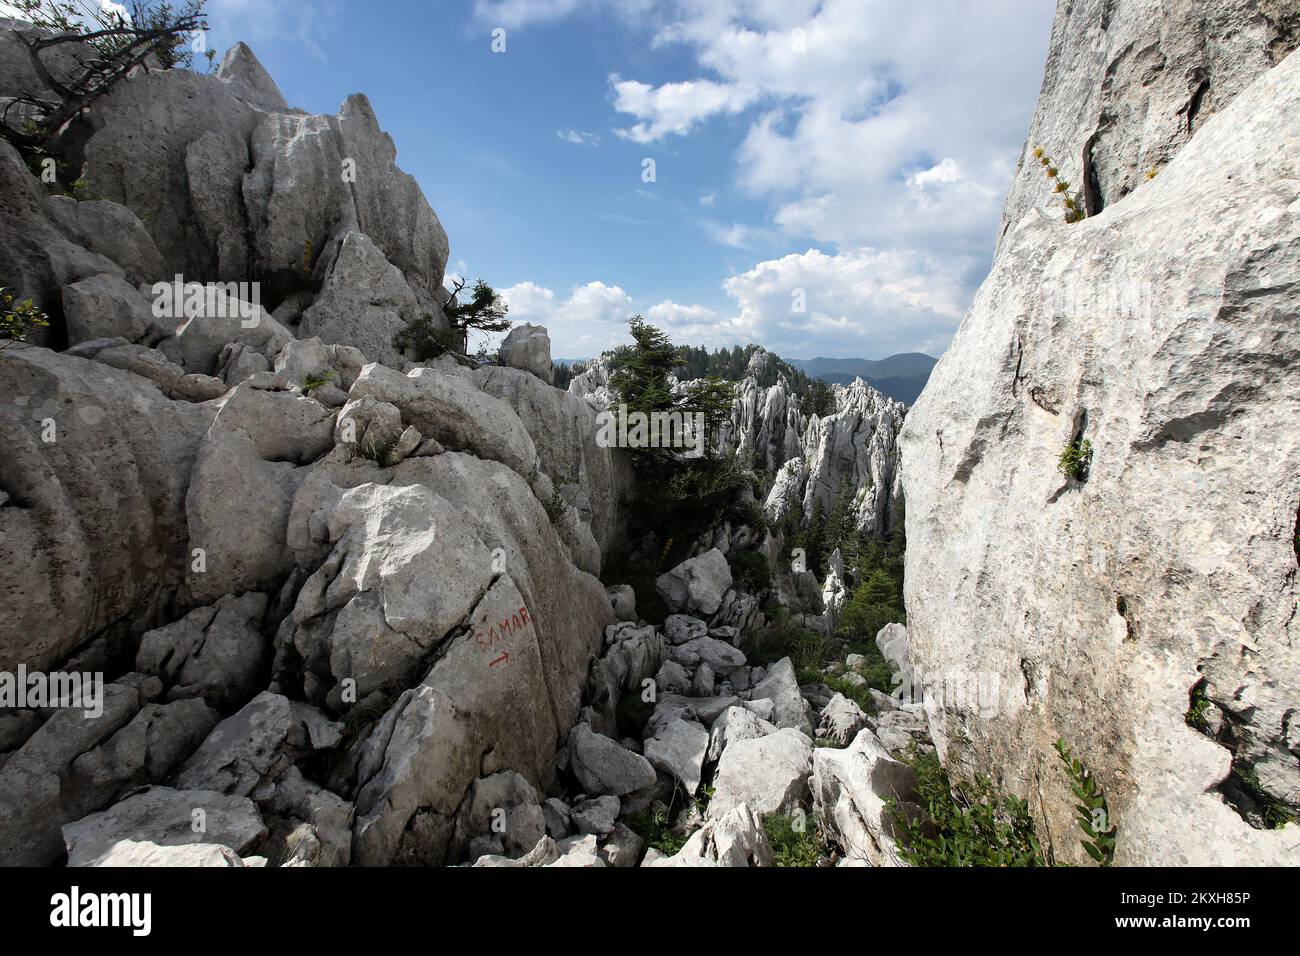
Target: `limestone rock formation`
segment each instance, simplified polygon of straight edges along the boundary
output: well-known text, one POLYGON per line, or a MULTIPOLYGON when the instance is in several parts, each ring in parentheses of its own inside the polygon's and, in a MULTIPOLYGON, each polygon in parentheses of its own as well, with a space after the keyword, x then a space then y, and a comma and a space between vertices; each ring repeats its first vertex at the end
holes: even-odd
POLYGON ((812 754, 813 772, 811 783, 814 802, 828 828, 844 849, 848 860, 865 862, 873 866, 896 866, 902 864, 896 840, 896 829, 886 808, 887 801, 894 801, 910 810, 916 787, 916 775, 910 766, 892 757, 869 729, 862 729, 846 749, 817 748, 812 754))
POLYGON ((549 335, 544 327, 524 323, 513 328, 502 342, 499 352, 501 365, 530 372, 549 385, 554 379, 554 368, 551 358, 551 348, 549 335))
MULTIPOLYGON (((804 513, 809 514, 818 499, 829 513, 841 488, 846 484, 853 496, 853 511, 858 529, 883 534, 890 530, 893 510, 898 504, 901 489, 897 436, 903 425, 906 409, 902 404, 885 397, 859 379, 849 386, 833 386, 836 408, 834 413, 822 418, 812 417, 803 438, 803 458, 808 468, 801 493, 804 513)), ((767 500, 766 509, 773 518, 785 513, 789 499, 776 498, 776 488, 767 500)), ((788 478, 782 493, 789 495, 797 486, 788 478)))
MULTIPOLYGON (((831 385, 834 412, 822 417, 801 414, 793 386, 784 375, 778 375, 775 384, 761 388, 758 376, 774 357, 760 348, 751 359, 748 375, 738 382, 730 419, 719 428, 718 451, 775 477, 763 506, 770 521, 780 522, 796 501, 808 516, 817 500, 829 512, 846 483, 853 497, 854 521, 860 530, 884 534, 892 528, 901 499, 900 468, 897 440, 907 409, 859 379, 850 385, 831 385)), ((614 400, 609 389, 610 355, 603 355, 570 381, 569 390, 599 410, 609 408, 614 400)))
POLYGON ((697 612, 706 616, 713 615, 721 607, 724 596, 733 583, 731 572, 725 557, 720 550, 715 548, 688 560, 662 575, 656 581, 656 590, 670 611, 677 613, 697 612))
POLYGON ((1059 165, 1063 178, 1082 190, 1088 215, 1094 215, 1141 187, 1150 171, 1159 172, 1216 112, 1300 45, 1300 11, 1284 0, 1180 0, 1170 4, 1147 0, 1078 0, 1059 8, 1048 51, 1044 81, 1021 160, 1004 209, 1001 239, 1037 206, 1055 206, 1052 186, 1031 150, 1042 147, 1059 165))
MULTIPOLYGON (((246 46, 231 49, 215 76, 163 69, 131 75, 86 114, 83 172, 100 199, 84 203, 48 195, 9 144, 0 145, 0 284, 32 297, 52 316, 52 335, 0 351, 0 596, 0 670, 105 672, 102 713, 86 718, 57 700, 5 714, 0 726, 0 855, 5 863, 54 863, 68 844, 73 863, 315 866, 453 861, 484 835, 472 807, 502 779, 520 779, 537 797, 512 811, 519 832, 500 851, 532 850, 544 830, 541 796, 554 784, 556 750, 578 718, 590 667, 616 614, 595 572, 620 538, 630 470, 617 451, 596 446, 593 408, 526 371, 409 363, 393 346, 394 333, 423 315, 442 328, 447 237, 415 183, 394 166, 395 150, 363 97, 350 98, 335 118, 293 111, 246 46), (236 814, 238 826, 182 839, 179 824, 202 808, 236 814)), ((625 633, 600 662, 610 693, 621 694, 664 665, 661 635, 625 633)), ((612 824, 601 852, 624 866, 637 838, 612 824)), ((649 790, 657 776, 636 753, 629 789, 649 790)), ((0 97, 32 78, 5 71, 0 97)), ((578 846, 560 847, 560 860, 587 861, 578 846)), ((14 52, 0 24, 0 60, 14 52)))
POLYGON ((1281 4, 1063 4, 1032 141, 1055 129, 1062 156, 1088 150, 1104 210, 1071 226, 1050 211, 1030 211, 1025 171, 1007 206, 1008 226, 991 273, 902 432, 907 513, 907 604, 911 659, 924 685, 982 685, 986 693, 927 694, 931 731, 948 764, 999 774, 1033 805, 1058 856, 1082 862, 1071 795, 1051 744, 1062 738, 1098 779, 1119 832, 1115 861, 1127 864, 1253 864, 1298 862, 1295 828, 1260 830, 1259 796, 1243 793, 1240 774, 1253 775, 1265 799, 1300 809, 1300 752, 1292 718, 1300 702, 1295 531, 1300 490, 1300 328, 1299 188, 1300 55, 1288 55, 1281 4), (1085 464, 1063 475, 1057 462, 1068 447, 1085 451, 1085 464), (1072 117, 1100 115, 1101 135, 1077 127, 1072 117), (1154 162, 1164 164, 1149 182, 1130 174, 1154 162), (1210 711, 1214 720, 1187 719, 1194 706, 1210 711))

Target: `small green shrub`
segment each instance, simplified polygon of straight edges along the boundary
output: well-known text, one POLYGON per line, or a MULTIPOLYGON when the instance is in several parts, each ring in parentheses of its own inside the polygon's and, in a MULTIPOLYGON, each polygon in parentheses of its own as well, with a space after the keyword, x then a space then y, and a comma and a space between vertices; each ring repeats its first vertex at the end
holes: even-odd
POLYGON ((1057 740, 1054 746, 1071 779, 1071 789, 1081 802, 1076 808, 1078 826, 1089 839, 1080 841, 1084 850, 1102 866, 1109 866, 1113 861, 1118 827, 1111 826, 1106 797, 1088 768, 1073 756, 1062 740, 1057 740))
POLYGON ((817 828, 809 818, 770 814, 763 818, 762 825, 772 849, 776 867, 801 868, 815 867, 822 855, 817 828))
POLYGON ((394 336, 392 345, 403 354, 410 352, 413 362, 426 362, 450 351, 455 351, 459 343, 456 336, 450 331, 435 327, 432 315, 427 313, 410 322, 394 336))
POLYGON ((316 374, 309 374, 304 380, 302 384, 302 390, 305 395, 311 395, 312 392, 328 383, 333 377, 335 373, 331 370, 327 370, 316 374))
POLYGON ((856 704, 866 713, 875 713, 875 708, 870 697, 871 684, 859 685, 849 681, 844 676, 824 673, 819 675, 819 681, 826 684, 833 691, 842 695, 856 704))
POLYGON ((558 523, 568 511, 570 507, 568 503, 562 496, 557 488, 553 490, 549 503, 544 507, 552 524, 558 523))
POLYGON ((787 609, 770 603, 764 610, 769 619, 767 627, 759 633, 753 649, 747 656, 751 665, 767 667, 788 656, 802 682, 807 683, 819 680, 828 642, 826 636, 795 623, 787 609))
POLYGON ((1090 471, 1093 454, 1093 447, 1088 439, 1077 439, 1070 442, 1062 452, 1058 461, 1058 470, 1066 477, 1079 482, 1087 481, 1090 471))
POLYGON ((32 299, 20 300, 0 286, 0 350, 4 349, 16 342, 26 342, 29 335, 38 330, 49 326, 48 316, 35 306, 32 299))
POLYGON ((671 826, 669 814, 663 811, 644 811, 627 815, 624 819, 624 823, 643 840, 648 848, 653 848, 669 856, 675 855, 681 850, 689 838, 689 834, 681 832, 671 826))
POLYGON ((1204 680, 1194 686, 1189 696, 1189 708, 1185 716, 1185 722, 1198 732, 1208 735, 1212 733, 1206 717, 1208 710, 1212 705, 1206 694, 1204 680))
POLYGON ((851 642, 848 646, 849 653, 858 653, 866 658, 866 662, 857 672, 867 681, 866 688, 876 690, 886 694, 892 694, 896 687, 894 667, 886 660, 873 639, 862 642, 851 642))
POLYGON ((1011 795, 1001 794, 989 779, 977 775, 972 784, 953 784, 933 752, 920 753, 913 744, 907 759, 918 775, 917 802, 926 809, 933 824, 933 831, 921 820, 910 819, 892 797, 887 803, 887 810, 898 829, 900 855, 912 866, 1003 867, 1033 867, 1046 865, 1045 857, 1036 838, 1027 803, 1011 795))

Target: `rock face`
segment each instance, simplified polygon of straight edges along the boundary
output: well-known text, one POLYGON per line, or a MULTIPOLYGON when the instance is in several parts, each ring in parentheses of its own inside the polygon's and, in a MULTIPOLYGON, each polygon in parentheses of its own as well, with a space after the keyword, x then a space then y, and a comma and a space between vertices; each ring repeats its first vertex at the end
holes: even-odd
MULTIPOLYGON (((246 46, 231 49, 215 76, 170 69, 135 73, 89 110, 76 149, 97 201, 51 197, 8 143, 0 140, 0 285, 32 298, 53 318, 51 336, 0 351, 0 670, 103 672, 103 711, 93 718, 46 700, 0 716, 0 863, 50 864, 67 848, 73 863, 303 866, 458 862, 478 850, 519 856, 538 847, 547 821, 540 797, 555 787, 557 749, 575 723, 615 608, 598 577, 604 552, 619 543, 630 470, 618 451, 598 448, 592 406, 551 386, 540 368, 465 369, 447 361, 412 367, 393 345, 394 333, 422 315, 444 328, 446 235, 414 181, 394 166, 395 149, 363 97, 351 97, 336 117, 294 112, 246 46), (204 291, 202 307, 161 307, 177 274, 204 291), (483 830, 496 794, 513 795, 506 836, 483 830), (232 827, 190 831, 190 813, 231 814, 232 827)), ((634 835, 613 821, 624 793, 650 791, 658 778, 645 758, 612 741, 614 756, 583 754, 606 790, 575 817, 602 828, 603 846, 554 845, 561 865, 623 865, 640 851, 634 835)), ((599 662, 607 697, 589 715, 614 725, 619 695, 652 678, 667 659, 661 635, 630 620, 599 662)), ((34 80, 10 63, 16 48, 0 22, 0 97, 34 80)), ((535 359, 546 331, 533 327, 522 343, 535 359)), ((623 616, 636 617, 628 594, 615 592, 623 616)))
MULTIPOLYGON (((824 416, 802 414, 793 386, 785 375, 778 373, 774 384, 764 387, 758 382, 775 358, 760 348, 751 358, 747 375, 737 383, 730 420, 721 426, 718 437, 718 451, 775 476, 763 507, 770 520, 778 524, 796 503, 807 518, 817 500, 828 513, 847 484, 858 529, 883 534, 892 528, 901 500, 897 438, 907 411, 905 406, 879 393, 860 379, 849 385, 830 385, 834 410, 824 416)), ((613 400, 609 389, 610 361, 606 354, 570 382, 569 391, 598 409, 608 408, 613 400)))
MULTIPOLYGON (((723 445, 729 449, 733 446, 740 461, 753 461, 755 467, 772 471, 801 454, 804 419, 799 414, 797 398, 790 393, 788 383, 782 380, 764 390, 751 375, 739 383, 731 415, 730 430, 723 432, 723 445)), ((766 357, 766 353, 757 353, 753 358, 766 357)))
POLYGON ((1284 0, 1180 0, 1174 3, 1155 3, 1148 0, 1078 0, 1059 8, 1050 43, 1044 81, 1027 143, 1004 210, 1002 238, 1036 206, 1059 206, 1032 148, 1041 147, 1057 162, 1064 178, 1083 190, 1088 215, 1094 215, 1140 187, 1151 169, 1162 169, 1214 114, 1221 110, 1260 75, 1279 63, 1300 44, 1300 11, 1284 0))
MULTIPOLYGON (((833 386, 836 412, 823 418, 812 417, 803 439, 803 459, 808 470, 801 490, 804 513, 809 515, 818 499, 827 513, 845 486, 853 496, 853 510, 859 530, 883 534, 890 529, 893 512, 900 498, 900 474, 897 438, 906 414, 905 406, 880 394, 859 379, 849 386, 833 386)), ((773 520, 785 514, 791 499, 776 497, 778 488, 774 487, 764 508, 773 520)), ((786 496, 797 492, 798 484, 788 479, 779 489, 786 496)))
POLYGON ((906 811, 915 808, 916 775, 910 766, 891 757, 870 729, 862 729, 845 750, 818 748, 812 755, 813 773, 811 785, 814 802, 829 831, 844 849, 848 860, 864 862, 873 866, 901 866, 896 837, 895 825, 886 809, 888 800, 896 801, 906 811))
POLYGON ((232 797, 210 791, 186 791, 157 787, 128 798, 107 811, 89 816, 64 828, 70 866, 123 865, 123 861, 114 862, 110 855, 123 852, 124 844, 151 843, 167 847, 216 845, 239 853, 253 846, 266 832, 252 802, 242 797, 232 797))
POLYGON ((1265 796, 1293 812, 1300 806, 1300 745, 1292 719, 1300 700, 1296 629, 1300 386, 1300 230, 1296 143, 1300 140, 1300 55, 1267 69, 1295 42, 1279 3, 1152 5, 1124 2, 1063 4, 1031 144, 1055 130, 1051 151, 1067 157, 1089 151, 1104 211, 1076 225, 1028 208, 1026 171, 1007 204, 1008 226, 991 274, 904 428, 909 653, 922 684, 982 684, 990 694, 927 694, 931 731, 949 765, 997 773, 1032 803, 1057 854, 1082 863, 1066 779, 1050 745, 1061 737, 1099 779, 1118 829, 1117 864, 1254 864, 1300 862, 1294 830, 1255 829, 1259 810, 1228 774, 1252 770, 1265 796), (1068 478, 1056 468, 1063 449, 1081 439, 1091 444, 1091 467, 1068 478), (1202 693, 1210 716, 1196 730, 1184 716, 1202 693), (1172 156, 1154 179, 1133 181, 1131 172, 1172 156), (1101 113, 1100 137, 1071 119, 1101 113))
POLYGON ((0 481, 8 500, 0 510, 0 670, 13 671, 20 662, 37 669, 49 668, 99 639, 111 641, 129 617, 153 626, 167 601, 181 585, 186 564, 185 493, 199 447, 215 412, 210 407, 168 400, 150 380, 103 364, 35 348, 9 348, 0 353, 0 438, 6 450, 0 481), (131 415, 115 414, 114 409, 134 409, 131 415))
POLYGON ((720 759, 716 781, 716 792, 709 805, 708 816, 717 819, 740 805, 746 805, 759 814, 791 814, 807 803, 809 775, 814 747, 810 739, 798 731, 786 728, 764 736, 729 742, 720 759))
POLYGON ((554 368, 551 358, 551 347, 548 331, 543 327, 526 323, 513 327, 502 343, 500 349, 500 360, 502 365, 530 372, 546 383, 551 384, 554 379, 554 368))

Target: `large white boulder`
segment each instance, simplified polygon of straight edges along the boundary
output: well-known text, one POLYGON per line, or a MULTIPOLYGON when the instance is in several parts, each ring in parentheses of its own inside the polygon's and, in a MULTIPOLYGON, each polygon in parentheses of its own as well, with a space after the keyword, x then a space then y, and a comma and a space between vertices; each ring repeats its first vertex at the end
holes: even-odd
POLYGON ((773 865, 773 856, 769 841, 762 827, 760 815, 745 805, 738 805, 719 817, 708 819, 701 828, 694 833, 676 855, 669 857, 647 855, 644 866, 669 868, 699 866, 742 867, 767 867, 773 865))
POLYGON ((656 590, 671 612, 685 614, 698 614, 707 618, 717 612, 727 591, 732 585, 732 576, 725 555, 715 548, 703 554, 683 562, 656 580, 656 590))
POLYGON ((582 723, 574 727, 568 739, 570 768, 584 791, 589 794, 621 796, 653 786, 656 779, 654 767, 641 755, 628 750, 615 740, 592 731, 589 725, 582 723))
POLYGON ((771 700, 773 705, 772 722, 778 727, 795 729, 808 736, 812 734, 811 708, 802 695, 791 659, 787 657, 768 668, 766 674, 752 689, 749 696, 752 701, 771 700))
POLYGON ((897 828, 887 808, 888 801, 909 805, 915 797, 916 777, 911 767, 891 757, 869 729, 863 729, 846 749, 817 748, 812 758, 813 772, 811 787, 815 807, 827 831, 840 846, 846 859, 881 866, 903 865, 896 842, 897 828))
POLYGON ((853 740, 861 730, 869 726, 867 717, 858 705, 837 692, 821 713, 817 731, 817 737, 833 740, 843 746, 853 740))
POLYGON ((129 845, 145 842, 164 847, 222 846, 242 855, 266 836, 266 829, 253 803, 248 798, 207 791, 192 791, 155 787, 126 799, 105 811, 88 816, 62 828, 68 852, 68 865, 73 867, 107 865, 120 865, 129 845))
POLYGON ((516 326, 507 334, 500 347, 499 356, 502 365, 529 372, 547 384, 551 384, 554 378, 554 367, 552 363, 549 333, 545 327, 525 323, 516 326))
POLYGON ((715 791, 707 812, 708 818, 717 819, 742 803, 759 815, 776 814, 789 815, 801 808, 807 811, 809 800, 808 778, 811 772, 814 746, 811 739, 796 730, 786 728, 763 736, 729 742, 721 755, 714 781, 715 791))
POLYGON ((645 758, 656 768, 676 778, 681 784, 688 795, 694 795, 701 781, 702 769, 710 738, 709 732, 698 722, 676 715, 656 726, 654 735, 646 739, 644 745, 645 758))

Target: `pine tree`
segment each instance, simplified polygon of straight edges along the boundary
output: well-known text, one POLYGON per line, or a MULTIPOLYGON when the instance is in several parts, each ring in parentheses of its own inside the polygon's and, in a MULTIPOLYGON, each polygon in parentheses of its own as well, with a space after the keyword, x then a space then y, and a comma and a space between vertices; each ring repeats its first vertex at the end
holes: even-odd
POLYGON ((823 557, 822 551, 826 525, 823 505, 820 498, 815 498, 810 512, 805 535, 808 567, 820 580, 824 577, 822 573, 823 557))
MULTIPOLYGON (((628 412, 643 412, 647 414, 672 411, 678 402, 670 384, 670 376, 685 360, 685 350, 673 345, 666 334, 646 322, 642 316, 636 315, 629 320, 629 329, 634 341, 632 345, 619 347, 613 354, 610 386, 617 394, 619 403, 627 406, 628 412)), ((650 457, 661 458, 666 449, 639 449, 650 457)))
POLYGON ((841 481, 835 500, 827 519, 821 547, 821 552, 829 557, 838 547, 846 565, 851 565, 856 559, 856 527, 853 486, 846 475, 841 481))

